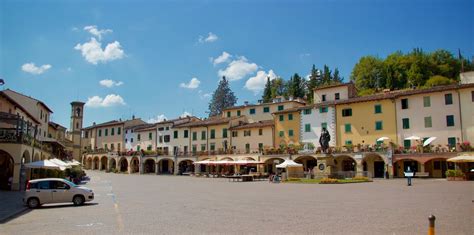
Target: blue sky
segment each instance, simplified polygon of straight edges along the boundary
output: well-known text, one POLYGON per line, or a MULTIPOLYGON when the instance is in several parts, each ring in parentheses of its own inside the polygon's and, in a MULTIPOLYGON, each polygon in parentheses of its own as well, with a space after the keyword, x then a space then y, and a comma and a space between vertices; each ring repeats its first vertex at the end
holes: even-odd
POLYGON ((265 76, 279 76, 287 79, 295 72, 306 77, 313 63, 318 67, 328 64, 332 68, 337 67, 347 80, 355 63, 363 55, 376 55, 383 57, 396 50, 409 51, 416 46, 428 51, 443 48, 456 54, 459 47, 465 56, 474 56, 474 3, 470 1, 367 1, 160 1, 0 1, 0 76, 7 82, 3 88, 9 88, 37 98, 48 104, 54 111, 52 120, 69 127, 70 101, 77 100, 88 102, 85 112, 85 125, 121 118, 130 118, 132 114, 145 120, 163 115, 172 119, 187 111, 197 116, 206 116, 210 94, 216 87, 221 74, 232 78, 231 87, 238 97, 238 104, 245 101, 256 102, 261 96, 260 88, 265 76))

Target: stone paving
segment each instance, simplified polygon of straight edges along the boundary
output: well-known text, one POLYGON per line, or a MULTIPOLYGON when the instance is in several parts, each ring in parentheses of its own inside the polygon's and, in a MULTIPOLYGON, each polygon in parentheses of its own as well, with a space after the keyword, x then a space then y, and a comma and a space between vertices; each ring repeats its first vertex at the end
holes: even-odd
POLYGON ((0 224, 4 223, 13 218, 16 216, 29 211, 29 209, 24 206, 22 200, 23 195, 21 192, 15 191, 0 191, 0 224))
POLYGON ((473 217, 474 182, 451 182, 441 179, 414 179, 412 187, 407 187, 404 179, 386 180, 377 180, 371 183, 365 183, 338 185, 291 184, 271 184, 267 182, 229 182, 224 179, 197 178, 181 176, 130 175, 96 172, 88 171, 92 179, 86 186, 95 190, 96 200, 83 207, 64 205, 45 206, 27 213, 0 225, 0 234, 48 234, 53 232, 73 234, 206 234, 339 234, 426 234, 428 226, 428 216, 433 213, 436 217, 436 234, 473 234, 474 216, 473 217))

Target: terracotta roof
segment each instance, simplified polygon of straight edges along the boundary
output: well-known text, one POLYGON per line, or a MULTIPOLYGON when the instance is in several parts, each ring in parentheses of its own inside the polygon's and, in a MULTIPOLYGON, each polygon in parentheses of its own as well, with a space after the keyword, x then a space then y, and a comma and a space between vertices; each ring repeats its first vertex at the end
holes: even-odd
POLYGON ((125 122, 123 121, 112 120, 112 121, 105 122, 103 123, 97 124, 87 127, 83 128, 83 130, 87 129, 91 129, 101 127, 116 125, 122 124, 125 122))
POLYGON ((39 100, 29 96, 23 94, 16 91, 10 89, 6 89, 5 92, 10 92, 17 95, 22 96, 32 101, 38 102, 39 103, 46 108, 49 112, 53 113, 53 111, 43 102, 39 100))
POLYGON ((210 117, 210 118, 198 121, 190 122, 174 126, 177 127, 196 127, 213 125, 226 124, 230 121, 236 119, 243 117, 245 116, 237 117, 227 117, 223 118, 223 117, 216 116, 214 117, 210 117))
POLYGON ((29 112, 22 106, 19 104, 13 99, 2 91, 0 91, 0 95, 4 97, 10 102, 16 106, 21 110, 34 121, 37 123, 40 123, 40 121, 38 120, 29 112))
POLYGON ((156 129, 156 122, 155 124, 151 124, 147 123, 148 124, 144 124, 136 126, 134 128, 135 131, 143 131, 156 129))
POLYGON ((295 99, 293 100, 287 100, 279 102, 270 102, 258 104, 252 104, 236 106, 230 107, 223 109, 223 111, 237 109, 248 107, 255 107, 268 105, 277 104, 291 103, 292 102, 303 104, 303 105, 307 103, 304 100, 300 99, 295 99))
POLYGON ((354 86, 354 84, 350 82, 346 83, 341 83, 326 85, 314 88, 313 91, 316 90, 320 90, 332 88, 342 86, 354 86))
POLYGON ((245 123, 241 125, 230 128, 232 130, 238 130, 243 129, 256 128, 272 126, 274 126, 274 121, 272 120, 264 120, 266 121, 262 121, 251 123, 245 123))
POLYGON ((293 108, 281 110, 281 111, 274 112, 271 114, 275 114, 288 113, 301 111, 300 110, 301 107, 293 107, 293 108))
POLYGON ((58 129, 60 127, 64 129, 68 129, 67 128, 57 123, 51 121, 50 120, 49 125, 56 129, 58 129))

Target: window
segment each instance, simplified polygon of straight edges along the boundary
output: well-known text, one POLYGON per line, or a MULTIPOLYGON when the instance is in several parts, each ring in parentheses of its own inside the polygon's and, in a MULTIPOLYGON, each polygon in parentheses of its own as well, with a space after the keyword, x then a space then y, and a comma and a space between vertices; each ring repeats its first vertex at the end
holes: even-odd
POLYGON ((262 136, 263 134, 263 129, 259 129, 259 135, 262 136))
POLYGON ((222 138, 227 138, 227 128, 223 128, 222 133, 222 138))
POLYGON ((347 108, 342 110, 342 115, 343 117, 352 116, 352 110, 351 108, 347 108))
POLYGON ((291 128, 288 132, 288 135, 291 136, 289 137, 294 136, 294 132, 291 128))
POLYGON ((279 121, 284 121, 284 116, 283 115, 279 115, 279 121))
POLYGON ((206 144, 201 144, 201 151, 206 151, 206 144))
POLYGON ((112 142, 111 146, 111 150, 114 150, 114 144, 112 142))
POLYGON ((151 151, 152 150, 152 146, 150 145, 148 145, 147 148, 148 151, 151 151))
POLYGON ((158 140, 159 138, 159 143, 163 143, 163 136, 159 136, 159 137, 158 140))
POLYGON ((335 93, 335 100, 339 100, 340 98, 340 93, 335 93))
POLYGON ((328 112, 328 108, 326 107, 321 107, 320 109, 320 113, 327 113, 328 112))
POLYGON ((382 112, 382 106, 379 104, 378 104, 374 106, 375 114, 383 113, 382 112))
POLYGON ((232 131, 232 137, 238 137, 238 131, 232 131))
POLYGON ((264 150, 263 149, 263 143, 258 143, 259 152, 260 151, 264 150))
POLYGON ((402 109, 408 109, 408 99, 406 98, 402 99, 401 98, 401 103, 402 109))
POLYGON ((293 120, 293 114, 288 114, 288 120, 293 120))
POLYGON ((311 109, 304 109, 303 113, 305 114, 303 115, 310 115, 311 113, 311 109))
POLYGON ((215 151, 215 143, 210 143, 210 151, 215 151))
POLYGON ((447 115, 446 118, 447 126, 449 127, 454 126, 454 116, 452 115, 447 115))
POLYGON ((158 131, 164 131, 164 127, 160 127, 159 126, 158 131))
POLYGON ((121 133, 121 127, 118 127, 117 130, 117 134, 120 135, 121 133))
POLYGON ((42 181, 38 182, 38 184, 37 188, 42 189, 51 189, 50 185, 50 181, 42 181))
POLYGON ((193 132, 192 135, 192 140, 195 141, 197 140, 197 132, 193 132))
POLYGON ((383 122, 381 121, 376 121, 375 126, 375 130, 383 130, 383 122))
POLYGON ((431 128, 432 126, 432 120, 431 116, 427 117, 424 117, 424 124, 425 128, 431 128))
POLYGON ((321 123, 321 127, 322 129, 326 129, 327 131, 327 124, 328 123, 325 122, 321 123))
POLYGON ((345 145, 352 145, 352 140, 346 140, 345 143, 345 145))
POLYGON ((411 146, 411 141, 409 140, 404 140, 404 147, 405 149, 409 149, 411 146))
POLYGON ((130 142, 133 143, 134 141, 133 137, 132 139, 131 137, 130 142))
POLYGON ((284 135, 284 131, 279 131, 279 137, 283 137, 284 135))
POLYGON ((192 152, 195 153, 197 152, 197 145, 192 145, 192 152))
POLYGON ((454 137, 449 137, 448 140, 448 145, 451 147, 449 148, 454 148, 456 145, 456 138, 454 137))
POLYGON ((231 117, 231 112, 229 110, 227 113, 227 117, 231 117))
POLYGON ((121 144, 119 142, 117 145, 117 150, 120 151, 121 151, 121 144))
POLYGON ((251 108, 249 111, 250 116, 251 115, 254 115, 256 112, 255 108, 251 108))
POLYGON ((451 93, 447 94, 445 94, 445 103, 446 105, 450 105, 453 104, 453 98, 451 93))
POLYGON ((165 143, 169 143, 170 141, 170 135, 165 135, 164 137, 164 141, 165 143))
POLYGON ((471 91, 471 99, 473 103, 474 101, 474 91, 471 91))
POLYGON ((165 127, 165 130, 169 130, 169 127, 165 127))
POLYGON ((350 133, 351 131, 351 124, 347 123, 346 125, 345 123, 345 133, 350 133))
POLYGON ((430 96, 426 96, 424 97, 423 98, 423 103, 424 107, 431 107, 431 103, 430 96))
POLYGON ((326 101, 326 95, 322 95, 322 100, 323 102, 326 101))
POLYGON ((106 149, 108 149, 108 145, 106 144, 104 144, 104 149, 108 150, 106 149))
POLYGON ((152 140, 152 132, 149 132, 149 140, 152 140))
POLYGON ((309 124, 305 124, 305 132, 310 132, 311 130, 311 125, 309 124))
POLYGON ((251 136, 251 130, 244 130, 244 136, 251 136))
POLYGON ((239 109, 237 112, 237 116, 241 116, 241 111, 239 109))
POLYGON ((270 112, 270 108, 268 107, 263 107, 263 112, 266 113, 270 112))
POLYGON ((184 130, 184 135, 183 133, 184 138, 188 138, 189 131, 188 130, 184 130))
POLYGON ((175 139, 179 138, 178 137, 178 132, 176 129, 173 133, 174 140, 175 139))
POLYGON ((248 143, 247 142, 245 146, 246 150, 246 153, 249 153, 250 151, 250 144, 248 143))
POLYGON ((141 150, 140 145, 137 145, 137 151, 140 151, 141 150))
POLYGON ((433 169, 436 170, 441 170, 441 161, 433 161, 433 169))
POLYGON ((140 141, 141 139, 141 135, 139 134, 137 134, 137 140, 140 141))
POLYGON ((85 138, 88 138, 88 131, 85 131, 85 138))
POLYGON ((201 140, 205 140, 206 138, 206 131, 201 131, 201 140))
POLYGON ((284 109, 284 105, 279 105, 277 109, 279 111, 285 110, 284 109))
POLYGON ((105 129, 105 136, 108 136, 108 129, 105 129))
POLYGON ((403 118, 402 121, 402 125, 403 129, 409 129, 410 127, 409 118, 403 118))
POLYGON ((102 130, 100 129, 99 129, 98 135, 100 138, 102 134, 102 130))
POLYGON ((114 128, 111 128, 111 135, 112 137, 115 133, 114 132, 114 128))
POLYGON ((210 139, 215 139, 215 129, 211 129, 210 135, 210 139))

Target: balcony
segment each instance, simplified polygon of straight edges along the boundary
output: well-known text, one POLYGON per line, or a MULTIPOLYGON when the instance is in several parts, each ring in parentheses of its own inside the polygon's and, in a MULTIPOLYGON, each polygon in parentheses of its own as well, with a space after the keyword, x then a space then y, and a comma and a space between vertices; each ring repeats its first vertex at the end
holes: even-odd
POLYGON ((24 120, 18 115, 9 114, 9 113, 0 112, 0 143, 16 143, 21 144, 32 145, 33 140, 33 136, 36 131, 35 127, 30 123, 24 120))

